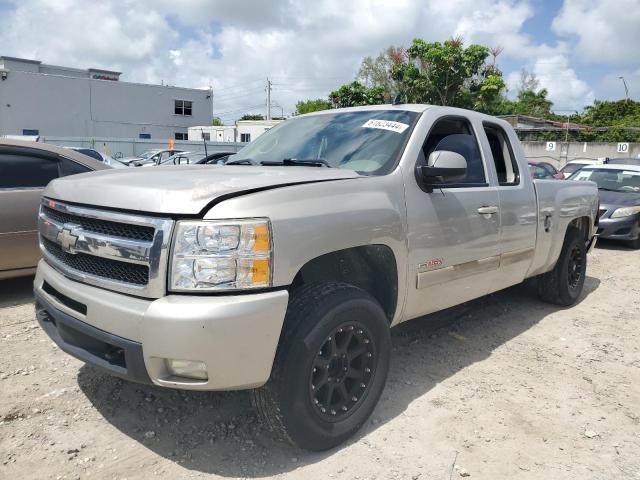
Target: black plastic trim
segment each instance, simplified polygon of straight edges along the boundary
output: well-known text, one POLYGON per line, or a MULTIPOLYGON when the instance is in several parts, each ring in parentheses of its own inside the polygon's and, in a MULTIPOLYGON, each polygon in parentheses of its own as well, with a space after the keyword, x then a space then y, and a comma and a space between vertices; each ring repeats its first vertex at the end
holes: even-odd
POLYGON ((142 344, 111 334, 79 320, 59 310, 52 304, 36 289, 34 293, 36 300, 36 316, 39 324, 51 339, 64 351, 70 355, 86 363, 99 368, 111 374, 130 381, 147 384, 151 384, 144 362, 142 344), (107 360, 108 353, 99 351, 104 347, 113 347, 113 350, 121 351, 122 360, 107 360))

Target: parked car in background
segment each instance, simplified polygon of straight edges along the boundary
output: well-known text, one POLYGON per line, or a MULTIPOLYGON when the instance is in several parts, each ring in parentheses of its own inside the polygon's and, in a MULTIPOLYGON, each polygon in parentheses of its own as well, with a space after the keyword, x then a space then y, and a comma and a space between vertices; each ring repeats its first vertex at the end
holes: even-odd
POLYGON ((168 165, 204 164, 223 164, 229 156, 233 155, 237 152, 228 152, 217 152, 206 154, 203 152, 184 152, 173 155, 159 164, 163 166, 168 165))
POLYGON ((160 163, 176 153, 180 153, 184 150, 174 149, 154 149, 145 152, 138 156, 119 159, 119 161, 129 166, 149 166, 160 163))
POLYGON ((631 165, 640 166, 640 158, 630 157, 624 157, 620 158, 608 158, 605 160, 605 164, 631 165))
POLYGON ((558 171, 554 166, 547 162, 541 162, 530 160, 529 159, 528 164, 530 173, 533 179, 556 179, 561 180, 565 178, 564 174, 558 171))
POLYGON ((52 179, 95 170, 111 169, 108 165, 71 149, 41 143, 2 139, 0 146, 0 279, 33 274, 40 256, 37 233, 38 210, 43 189, 52 179))
POLYGON ((110 166, 114 168, 125 168, 126 165, 110 156, 106 154, 102 153, 97 150, 89 148, 77 147, 65 147, 76 151, 82 154, 89 156, 110 166))
POLYGON ((563 174, 567 177, 576 171, 587 165, 603 164, 602 161, 586 159, 580 159, 578 160, 572 160, 566 163, 560 170, 563 174))
POLYGON ((632 165, 619 165, 606 164, 594 166, 586 166, 571 176, 568 180, 587 180, 595 182, 598 186, 600 202, 599 213, 599 224, 598 233, 601 238, 620 240, 626 241, 629 246, 636 249, 640 249, 640 166, 632 165))

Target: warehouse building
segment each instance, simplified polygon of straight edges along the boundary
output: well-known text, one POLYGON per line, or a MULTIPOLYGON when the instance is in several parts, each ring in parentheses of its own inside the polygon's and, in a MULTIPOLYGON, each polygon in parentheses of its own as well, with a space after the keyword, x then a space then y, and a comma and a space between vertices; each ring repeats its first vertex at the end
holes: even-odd
POLYGON ((85 70, 44 64, 40 61, 0 56, 0 135, 26 135, 30 136, 51 135, 74 137, 106 137, 187 140, 188 128, 194 125, 210 125, 212 121, 212 90, 133 83, 120 81, 120 72, 96 69, 85 70))

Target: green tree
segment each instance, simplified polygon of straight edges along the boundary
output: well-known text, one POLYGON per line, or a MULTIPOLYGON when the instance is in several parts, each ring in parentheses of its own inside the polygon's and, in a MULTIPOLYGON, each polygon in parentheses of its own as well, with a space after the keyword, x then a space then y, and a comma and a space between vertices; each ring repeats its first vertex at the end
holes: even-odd
POLYGON ((300 115, 317 111, 326 110, 331 108, 331 104, 326 99, 320 99, 300 101, 297 102, 296 107, 296 111, 295 115, 300 115))
POLYGON ((532 90, 524 90, 519 92, 515 106, 515 113, 544 118, 550 118, 553 114, 551 109, 554 103, 547 99, 548 91, 544 88, 536 92, 532 90))
POLYGON ((640 102, 629 100, 607 101, 601 101, 597 100, 591 105, 586 107, 582 118, 582 122, 595 126, 640 127, 640 102))
POLYGON ((224 124, 221 118, 219 117, 213 117, 212 124, 212 126, 223 126, 224 124))
POLYGON ((383 87, 368 87, 356 81, 353 82, 344 85, 329 94, 329 99, 334 107, 340 108, 367 105, 385 104, 384 93, 383 87))
POLYGON ((398 92, 398 87, 397 82, 392 75, 392 68, 394 64, 394 59, 403 49, 391 46, 384 50, 376 58, 369 56, 365 57, 362 62, 357 76, 355 80, 369 88, 376 87, 383 87, 385 103, 391 103, 398 92))
POLYGON ((465 48, 462 39, 458 37, 442 42, 426 42, 421 39, 414 39, 412 44, 404 54, 396 54, 391 57, 394 62, 391 70, 392 76, 398 83, 401 96, 408 102, 426 103, 476 109, 492 113, 500 108, 503 101, 502 93, 506 88, 501 71, 497 68, 495 61, 501 50, 497 49, 491 50, 484 46, 473 44, 465 48), (493 57, 493 64, 485 62, 491 53, 493 57))

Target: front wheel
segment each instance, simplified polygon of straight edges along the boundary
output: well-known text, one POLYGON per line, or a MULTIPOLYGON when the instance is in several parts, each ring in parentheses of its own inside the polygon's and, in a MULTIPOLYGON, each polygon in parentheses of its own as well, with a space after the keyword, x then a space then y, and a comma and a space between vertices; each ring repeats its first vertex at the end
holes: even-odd
POLYGON ((385 385, 390 355, 390 332, 388 319, 378 302, 362 289, 343 283, 332 282, 302 287, 292 293, 285 321, 283 332, 270 379, 265 386, 251 392, 252 403, 262 421, 279 436, 302 448, 316 451, 325 450, 340 444, 356 432, 371 414, 377 403, 385 385))
POLYGON ((574 305, 582 292, 586 275, 587 257, 587 251, 584 238, 580 231, 572 226, 568 228, 560 255, 554 269, 537 277, 537 284, 539 297, 546 302, 564 306, 574 305))

